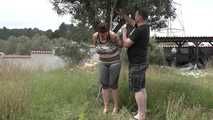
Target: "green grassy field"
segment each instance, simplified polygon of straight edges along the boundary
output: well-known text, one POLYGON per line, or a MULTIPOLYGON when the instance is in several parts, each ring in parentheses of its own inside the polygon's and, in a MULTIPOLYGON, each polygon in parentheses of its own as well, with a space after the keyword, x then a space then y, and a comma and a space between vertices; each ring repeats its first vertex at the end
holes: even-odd
MULTIPOLYGON (((96 70, 80 69, 77 68, 73 69, 63 69, 46 72, 33 72, 9 69, 6 71, 0 68, 0 120, 129 120, 135 112, 136 108, 134 100, 131 93, 128 92, 127 72, 128 74, 127 68, 123 67, 119 83, 120 103, 121 111, 116 115, 112 115, 111 113, 105 114, 107 115, 102 114, 102 102, 101 98, 96 99, 98 92, 98 84, 96 76, 96 70)), ((147 114, 148 116, 148 120, 213 120, 213 80, 212 82, 213 75, 209 74, 200 78, 195 78, 191 76, 183 76, 178 74, 179 70, 170 68, 161 68, 158 66, 150 66, 147 72, 147 78, 148 108, 147 114)), ((208 73, 212 73, 212 70, 208 70, 208 73)))

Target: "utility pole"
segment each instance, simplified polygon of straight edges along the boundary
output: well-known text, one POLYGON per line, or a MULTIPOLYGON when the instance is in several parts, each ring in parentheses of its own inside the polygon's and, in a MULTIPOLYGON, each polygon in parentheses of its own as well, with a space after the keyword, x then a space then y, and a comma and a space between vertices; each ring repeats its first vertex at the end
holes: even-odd
POLYGON ((185 30, 183 18, 182 11, 182 5, 179 0, 179 2, 178 2, 174 0, 172 0, 172 5, 175 6, 176 10, 176 18, 174 20, 170 18, 169 17, 167 31, 167 36, 178 36, 176 35, 181 36, 185 36, 185 30))

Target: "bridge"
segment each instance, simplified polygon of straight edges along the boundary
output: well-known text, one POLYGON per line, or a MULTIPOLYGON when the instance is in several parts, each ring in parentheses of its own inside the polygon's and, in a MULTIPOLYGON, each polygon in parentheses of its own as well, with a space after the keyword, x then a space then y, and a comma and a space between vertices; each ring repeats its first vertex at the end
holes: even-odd
POLYGON ((195 36, 190 36, 178 37, 175 36, 171 37, 155 37, 157 43, 159 43, 159 47, 160 46, 164 48, 177 48, 177 54, 180 53, 180 49, 183 48, 194 48, 195 50, 195 56, 196 60, 195 64, 197 65, 199 61, 199 57, 202 57, 199 55, 199 51, 204 48, 208 48, 208 50, 212 51, 213 45, 213 36, 199 36, 201 37, 195 36))

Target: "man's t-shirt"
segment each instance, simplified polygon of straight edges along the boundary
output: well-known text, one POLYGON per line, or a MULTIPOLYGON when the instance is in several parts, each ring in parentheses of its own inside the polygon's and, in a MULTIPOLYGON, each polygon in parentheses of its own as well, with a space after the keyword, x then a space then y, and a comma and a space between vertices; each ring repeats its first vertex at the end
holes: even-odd
POLYGON ((147 64, 147 59, 148 45, 150 32, 149 27, 149 26, 145 24, 136 28, 135 29, 132 33, 131 35, 130 33, 130 39, 135 43, 130 47, 129 47, 127 52, 130 65, 131 64, 147 64))

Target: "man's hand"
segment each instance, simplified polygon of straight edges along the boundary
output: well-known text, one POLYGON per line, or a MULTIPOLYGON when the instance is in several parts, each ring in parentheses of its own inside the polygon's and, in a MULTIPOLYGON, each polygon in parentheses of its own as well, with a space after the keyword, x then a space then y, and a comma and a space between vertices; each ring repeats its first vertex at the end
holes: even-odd
POLYGON ((119 10, 115 10, 115 13, 121 16, 122 17, 126 14, 125 10, 121 9, 117 9, 119 10))
POLYGON ((135 26, 135 22, 134 19, 130 18, 128 13, 126 13, 128 12, 123 9, 119 9, 114 12, 117 13, 119 16, 120 14, 120 17, 126 21, 126 22, 132 26, 135 26))
POLYGON ((123 25, 121 29, 123 34, 123 35, 127 35, 127 30, 126 25, 127 24, 123 25))
POLYGON ((123 25, 121 29, 122 31, 122 35, 123 41, 127 39, 127 32, 126 25, 127 24, 123 25))

